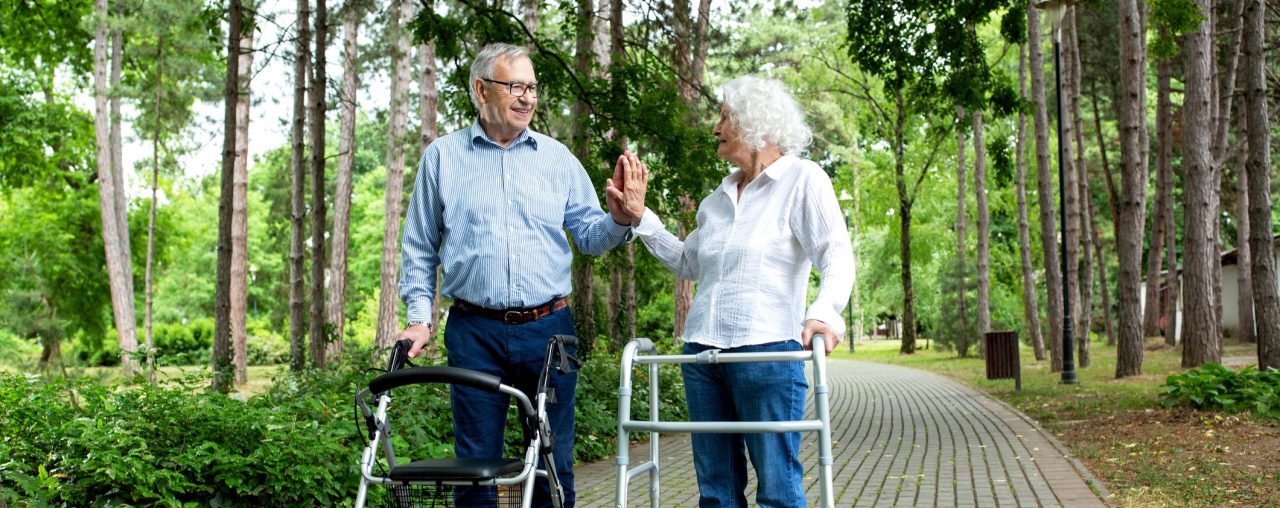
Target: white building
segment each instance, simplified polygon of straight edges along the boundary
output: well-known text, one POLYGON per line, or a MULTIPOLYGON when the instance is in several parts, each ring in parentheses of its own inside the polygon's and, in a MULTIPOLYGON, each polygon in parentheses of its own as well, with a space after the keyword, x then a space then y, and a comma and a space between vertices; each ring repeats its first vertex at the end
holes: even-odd
MULTIPOLYGON (((1222 253, 1222 322, 1224 334, 1238 336, 1240 329, 1239 297, 1238 276, 1238 250, 1233 250, 1222 253)), ((1182 286, 1178 293, 1179 298, 1176 309, 1176 332, 1180 338, 1182 300, 1182 286)), ((1273 238, 1274 252, 1278 268, 1280 266, 1280 234, 1273 238)), ((1141 308, 1145 310, 1146 283, 1144 278, 1140 291, 1141 308)), ((1161 291, 1162 296, 1170 288, 1162 286, 1161 291)), ((1280 275, 1278 275, 1277 286, 1280 287, 1280 275)), ((1179 270, 1179 284, 1180 282, 1180 268, 1179 270)), ((1163 329, 1164 323, 1161 323, 1163 329)))

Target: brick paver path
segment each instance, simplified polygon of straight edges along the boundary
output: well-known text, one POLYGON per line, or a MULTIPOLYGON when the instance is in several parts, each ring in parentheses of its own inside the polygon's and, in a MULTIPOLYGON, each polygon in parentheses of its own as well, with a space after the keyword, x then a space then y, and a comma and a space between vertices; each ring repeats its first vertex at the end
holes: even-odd
MULTIPOLYGON (((1088 474, 1078 462, 1063 454, 1065 449, 1027 417, 981 393, 950 380, 913 369, 847 360, 832 360, 827 362, 831 399, 835 505, 851 507, 874 506, 956 506, 960 507, 1015 506, 1058 506, 1071 507, 1106 506, 1084 481, 1088 474)), ((664 435, 660 442, 660 495, 663 506, 697 506, 697 486, 687 434, 664 435)), ((579 507, 613 506, 616 481, 616 461, 611 459, 576 467, 579 507)), ((818 502, 817 438, 815 433, 805 433, 800 458, 806 465, 805 483, 810 504, 818 502)), ((648 506, 649 481, 644 474, 631 480, 629 506, 648 506)), ((632 447, 630 468, 649 459, 648 444, 632 447)))

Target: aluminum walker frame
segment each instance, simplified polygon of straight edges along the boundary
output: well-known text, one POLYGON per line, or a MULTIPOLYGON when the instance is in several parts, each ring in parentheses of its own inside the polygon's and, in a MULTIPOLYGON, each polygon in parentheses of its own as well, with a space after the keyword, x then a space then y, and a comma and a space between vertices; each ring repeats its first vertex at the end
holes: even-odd
POLYGON ((821 335, 812 335, 810 351, 750 353, 723 353, 719 350, 708 350, 695 355, 655 355, 655 345, 649 339, 637 338, 627 344, 622 353, 619 394, 616 508, 627 507, 628 486, 631 479, 647 472, 650 480, 650 506, 658 508, 660 491, 659 432, 692 433, 763 433, 818 432, 820 491, 819 506, 829 508, 834 506, 832 475, 831 429, 829 410, 829 388, 826 377, 825 338, 821 335), (693 363, 706 364, 809 360, 813 361, 813 386, 816 420, 757 422, 719 421, 689 422, 659 422, 658 365, 693 363), (643 363, 649 365, 649 420, 631 420, 632 370, 643 363), (629 469, 629 436, 630 432, 650 432, 650 460, 629 469))

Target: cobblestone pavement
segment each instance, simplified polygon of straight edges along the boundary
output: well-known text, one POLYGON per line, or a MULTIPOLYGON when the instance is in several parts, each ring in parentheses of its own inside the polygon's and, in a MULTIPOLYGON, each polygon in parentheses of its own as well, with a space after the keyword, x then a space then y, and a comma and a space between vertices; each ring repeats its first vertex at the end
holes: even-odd
MULTIPOLYGON (((835 506, 951 506, 964 507, 1044 506, 1081 507, 1106 506, 1090 488, 1089 473, 1031 419, 966 386, 919 370, 856 361, 832 360, 827 362, 831 401, 835 506)), ((660 438, 660 503, 665 506, 697 506, 698 493, 687 434, 671 434, 660 438)), ((617 473, 615 459, 577 466, 578 507, 613 507, 617 473)), ((810 505, 818 503, 817 434, 804 434, 800 459, 806 464, 805 482, 810 505)), ((629 506, 648 506, 649 476, 641 475, 630 481, 629 506)), ((630 468, 647 461, 650 456, 648 443, 632 446, 630 468)), ((746 495, 754 501, 754 490, 746 495)))

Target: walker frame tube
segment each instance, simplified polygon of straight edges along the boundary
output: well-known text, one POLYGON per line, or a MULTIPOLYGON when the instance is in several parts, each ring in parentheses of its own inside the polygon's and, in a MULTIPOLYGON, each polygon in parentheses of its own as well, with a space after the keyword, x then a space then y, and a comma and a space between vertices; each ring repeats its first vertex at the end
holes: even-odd
POLYGON ((819 444, 820 495, 819 506, 830 508, 834 506, 829 398, 826 370, 825 338, 814 334, 811 338, 810 351, 766 353, 723 353, 718 350, 710 350, 694 355, 654 355, 655 347, 649 339, 637 338, 627 344, 622 354, 619 396, 616 508, 625 508, 628 503, 628 488, 631 478, 648 472, 650 481, 650 506, 659 507, 660 477, 659 432, 693 433, 762 433, 817 432, 819 444), (768 361, 813 361, 815 420, 772 422, 748 422, 726 421, 704 422, 663 422, 659 420, 658 369, 659 364, 697 363, 702 364, 763 362, 768 361), (632 374, 636 365, 649 365, 649 421, 631 420, 632 374), (650 460, 629 469, 629 432, 650 432, 650 460))

